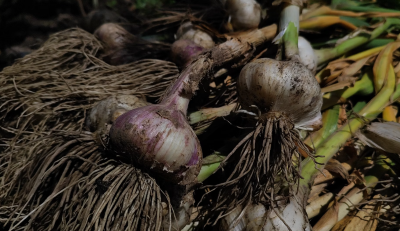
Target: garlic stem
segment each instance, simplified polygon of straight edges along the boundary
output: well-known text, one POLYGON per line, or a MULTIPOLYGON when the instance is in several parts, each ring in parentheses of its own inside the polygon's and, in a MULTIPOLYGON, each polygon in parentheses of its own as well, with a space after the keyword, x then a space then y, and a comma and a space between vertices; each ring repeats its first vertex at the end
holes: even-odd
POLYGON ((386 45, 381 46, 376 47, 366 50, 365 50, 357 54, 348 57, 345 59, 350 59, 356 61, 360 60, 369 56, 374 55, 380 52, 386 45))
POLYGON ((227 105, 217 108, 209 108, 201 109, 198 111, 189 114, 189 124, 193 124, 207 120, 211 120, 217 117, 228 116, 237 105, 237 103, 233 103, 228 105, 227 105))
POLYGON ((299 60, 298 40, 299 24, 299 20, 300 10, 299 6, 293 5, 285 5, 281 13, 279 27, 280 33, 284 32, 283 39, 284 48, 285 54, 285 58, 288 60, 292 60, 296 61, 299 60))
POLYGON ((304 142, 304 143, 311 147, 315 149, 318 148, 321 143, 334 132, 336 132, 339 115, 339 109, 340 107, 341 106, 337 105, 330 109, 324 112, 322 116, 322 120, 324 125, 321 129, 317 131, 312 133, 309 137, 308 136, 304 142))
POLYGON ((222 160, 219 162, 214 163, 210 164, 203 164, 203 165, 197 178, 198 182, 202 182, 212 175, 215 171, 216 170, 217 170, 220 165, 222 161, 222 160))
POLYGON ((279 32, 286 30, 286 29, 291 21, 294 25, 297 29, 297 34, 299 31, 299 25, 300 11, 300 7, 295 5, 289 5, 285 6, 281 13, 279 27, 279 32))
POLYGON ((367 95, 372 94, 374 89, 372 79, 372 73, 370 72, 366 72, 359 81, 356 82, 353 87, 347 88, 343 93, 341 97, 341 99, 347 99, 354 95, 358 94, 361 95, 367 95))
POLYGON ((369 36, 361 35, 352 38, 345 41, 339 45, 334 48, 326 49, 315 50, 315 54, 317 58, 319 64, 324 63, 334 58, 344 54, 349 51, 361 45, 366 43, 371 40, 376 38, 383 33, 392 26, 400 24, 400 19, 396 18, 387 18, 385 23, 378 27, 369 34, 369 36))
POLYGON ((285 56, 286 59, 296 61, 300 59, 299 55, 298 42, 298 33, 295 26, 295 23, 291 22, 289 22, 285 33, 283 37, 284 44, 285 56))
POLYGON ((344 102, 349 98, 355 95, 368 95, 373 93, 374 92, 374 88, 372 80, 372 73, 368 71, 363 76, 360 80, 355 83, 353 87, 350 87, 344 90, 328 93, 330 94, 326 97, 324 96, 323 100, 324 100, 323 104, 322 109, 323 110, 330 107, 335 104, 344 102))
POLYGON ((393 52, 399 48, 400 46, 400 42, 394 42, 389 44, 379 53, 379 54, 376 60, 375 61, 373 69, 374 75, 373 83, 374 85, 375 92, 379 92, 380 88, 381 89, 385 79, 381 78, 378 77, 381 75, 385 75, 391 64, 392 66, 393 56, 393 52))

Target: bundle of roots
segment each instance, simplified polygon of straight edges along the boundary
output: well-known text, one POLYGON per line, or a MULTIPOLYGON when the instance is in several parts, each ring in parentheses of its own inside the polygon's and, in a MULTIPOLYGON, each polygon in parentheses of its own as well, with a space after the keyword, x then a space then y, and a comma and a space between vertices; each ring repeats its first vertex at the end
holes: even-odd
POLYGON ((104 157, 104 153, 95 142, 91 132, 60 132, 42 138, 22 147, 23 150, 16 150, 16 152, 29 152, 34 154, 30 160, 26 161, 24 166, 8 185, 2 185, 0 197, 0 221, 4 228, 11 228, 15 230, 113 230, 117 229, 130 230, 160 230, 162 226, 163 210, 169 203, 168 195, 163 193, 154 179, 134 167, 125 165, 104 157))
POLYGON ((215 224, 219 219, 225 216, 238 207, 244 208, 253 203, 260 203, 268 208, 275 207, 287 201, 292 197, 296 190, 289 190, 292 188, 296 188, 301 177, 299 170, 301 155, 300 149, 304 150, 314 158, 301 140, 298 131, 293 129, 294 125, 287 117, 280 113, 273 112, 264 114, 260 117, 254 130, 244 137, 236 146, 222 163, 222 167, 227 160, 236 163, 233 169, 227 170, 230 174, 226 181, 217 185, 203 187, 212 189, 217 192, 205 196, 215 198, 211 204, 204 209, 208 211, 205 221, 207 223, 211 222, 215 224))

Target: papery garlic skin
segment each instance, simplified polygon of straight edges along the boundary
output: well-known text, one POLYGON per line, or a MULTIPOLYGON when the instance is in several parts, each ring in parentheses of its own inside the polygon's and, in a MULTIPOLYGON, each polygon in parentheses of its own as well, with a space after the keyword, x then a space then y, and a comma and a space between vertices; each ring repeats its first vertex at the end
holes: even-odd
POLYGON ((110 144, 112 149, 116 150, 117 158, 129 163, 135 163, 149 168, 153 171, 159 173, 161 177, 172 182, 183 184, 193 183, 196 179, 201 167, 202 153, 200 143, 195 134, 186 120, 185 115, 178 110, 171 109, 162 104, 138 108, 130 111, 117 118, 110 131, 110 144))
POLYGON ((315 75, 317 68, 318 65, 316 55, 315 57, 314 51, 310 43, 303 37, 299 36, 298 39, 298 45, 300 60, 301 63, 303 64, 315 75))
POLYGON ((194 28, 192 23, 190 22, 186 22, 180 26, 176 34, 176 38, 177 40, 182 39, 189 40, 202 47, 207 49, 211 48, 215 46, 215 43, 212 38, 209 34, 203 31, 194 28))
POLYGON ((311 71, 299 62, 291 61, 279 61, 267 58, 259 59, 247 64, 242 70, 239 77, 237 86, 239 95, 242 105, 249 107, 255 104, 262 113, 269 112, 280 112, 285 114, 294 123, 296 128, 311 130, 318 129, 322 126, 322 117, 320 112, 322 105, 322 94, 319 85, 311 71))
POLYGON ((262 14, 262 10, 260 5, 254 0, 227 0, 223 1, 225 9, 227 10, 231 18, 231 24, 235 30, 243 30, 254 29, 258 27, 260 23, 262 14))

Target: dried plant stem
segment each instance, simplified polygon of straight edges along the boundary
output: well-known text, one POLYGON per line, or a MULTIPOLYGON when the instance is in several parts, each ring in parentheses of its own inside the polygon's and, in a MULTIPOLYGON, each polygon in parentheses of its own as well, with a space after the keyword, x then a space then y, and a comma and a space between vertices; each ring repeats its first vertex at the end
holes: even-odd
MULTIPOLYGON (((349 213, 350 209, 360 203, 364 199, 364 195, 362 191, 359 187, 354 187, 337 203, 326 212, 314 226, 313 229, 315 231, 329 231, 337 222, 341 220, 349 213)), ((374 167, 369 171, 368 175, 364 177, 366 186, 369 190, 375 187, 380 179, 390 168, 383 159, 385 157, 381 156, 381 160, 378 160, 374 167)))
POLYGON ((308 218, 309 219, 310 219, 316 216, 321 212, 322 208, 328 204, 334 197, 333 193, 327 193, 313 200, 312 202, 307 205, 306 210, 308 218))

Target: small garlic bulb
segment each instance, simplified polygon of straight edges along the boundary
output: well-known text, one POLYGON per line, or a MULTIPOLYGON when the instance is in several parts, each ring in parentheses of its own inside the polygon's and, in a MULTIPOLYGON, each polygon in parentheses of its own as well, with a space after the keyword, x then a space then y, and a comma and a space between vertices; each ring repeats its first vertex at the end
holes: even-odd
POLYGON ((254 0, 227 0, 223 1, 225 9, 227 10, 231 18, 231 24, 235 30, 243 30, 254 29, 258 27, 260 23, 262 15, 262 10, 260 5, 254 0))
POLYGON ((172 60, 176 63, 178 67, 182 68, 187 66, 194 59, 201 53, 205 50, 202 46, 200 46, 192 41, 190 40, 183 39, 179 39, 172 44, 171 49, 171 55, 172 60))
POLYGON ((91 110, 89 114, 86 118, 85 124, 88 129, 92 132, 104 130, 106 126, 112 124, 119 116, 128 111, 136 108, 148 105, 150 104, 146 102, 133 95, 118 95, 116 96, 111 96, 105 99, 98 102, 91 110))
POLYGON ((290 203, 280 208, 276 208, 276 211, 280 212, 279 217, 273 210, 269 215, 266 224, 262 229, 266 231, 268 230, 287 231, 291 230, 306 231, 310 231, 312 230, 310 225, 308 219, 303 201, 299 200, 300 198, 296 195, 290 199, 290 203))
POLYGON ((202 47, 207 49, 211 48, 215 46, 215 44, 211 36, 207 33, 203 31, 194 28, 192 23, 190 22, 186 22, 180 26, 177 32, 176 37, 177 40, 184 39, 189 40, 202 47))
POLYGON ((303 64, 315 75, 318 64, 317 63, 317 59, 314 53, 314 51, 310 43, 303 37, 299 36, 298 39, 298 46, 299 50, 300 62, 303 64))
POLYGON ((318 83, 311 72, 304 65, 299 62, 291 61, 279 61, 267 58, 259 59, 247 64, 241 71, 238 81, 238 91, 240 99, 243 105, 249 107, 249 106, 256 105, 262 113, 269 112, 278 112, 283 113, 290 118, 297 128, 312 130, 322 127, 322 117, 320 112, 322 104, 322 94, 318 83))

